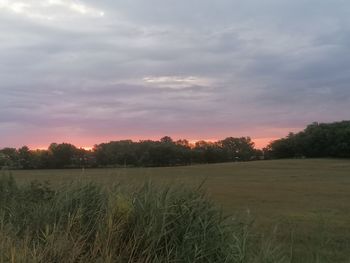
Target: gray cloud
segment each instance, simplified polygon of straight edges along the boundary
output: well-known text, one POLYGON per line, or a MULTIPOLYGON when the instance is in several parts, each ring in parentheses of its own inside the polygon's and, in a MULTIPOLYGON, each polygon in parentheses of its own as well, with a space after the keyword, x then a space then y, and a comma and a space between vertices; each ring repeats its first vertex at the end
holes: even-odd
POLYGON ((126 138, 155 138, 165 134, 193 139, 217 138, 232 135, 250 135, 255 138, 283 136, 289 130, 296 130, 313 121, 334 121, 349 118, 348 111, 350 100, 349 80, 350 56, 348 50, 350 39, 350 4, 345 0, 325 1, 307 0, 289 1, 272 0, 262 1, 253 0, 247 1, 218 0, 170 1, 159 0, 143 1, 82 0, 78 1, 50 0, 20 2, 0 0, 0 147, 27 144, 35 146, 44 145, 53 140, 62 140, 91 145, 103 140, 126 138))

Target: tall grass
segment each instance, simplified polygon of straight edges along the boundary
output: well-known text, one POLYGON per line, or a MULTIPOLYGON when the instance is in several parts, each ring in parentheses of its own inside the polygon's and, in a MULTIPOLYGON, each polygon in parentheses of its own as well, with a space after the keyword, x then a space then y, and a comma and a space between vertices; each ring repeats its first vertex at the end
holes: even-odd
POLYGON ((33 182, 28 185, 18 185, 10 175, 0 177, 0 262, 66 262, 179 262, 290 262, 289 258, 275 243, 263 242, 260 246, 250 240, 249 222, 225 217, 207 197, 201 189, 190 189, 178 186, 158 186, 150 182, 136 188, 126 185, 116 185, 107 189, 97 184, 89 183, 75 182, 52 189, 48 183, 33 182))

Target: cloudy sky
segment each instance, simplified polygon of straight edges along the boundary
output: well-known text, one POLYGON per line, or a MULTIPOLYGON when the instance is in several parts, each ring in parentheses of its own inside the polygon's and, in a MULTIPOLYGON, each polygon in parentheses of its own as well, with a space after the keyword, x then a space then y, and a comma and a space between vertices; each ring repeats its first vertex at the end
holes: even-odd
POLYGON ((51 142, 70 142, 80 146, 89 146, 106 141, 130 138, 135 140, 148 138, 157 139, 164 135, 193 140, 223 138, 229 136, 250 136, 260 145, 271 139, 284 136, 290 131, 297 131, 313 121, 325 122, 350 119, 350 2, 346 0, 137 0, 118 1, 112 0, 0 0, 0 147, 28 145, 32 147, 45 147, 51 142))

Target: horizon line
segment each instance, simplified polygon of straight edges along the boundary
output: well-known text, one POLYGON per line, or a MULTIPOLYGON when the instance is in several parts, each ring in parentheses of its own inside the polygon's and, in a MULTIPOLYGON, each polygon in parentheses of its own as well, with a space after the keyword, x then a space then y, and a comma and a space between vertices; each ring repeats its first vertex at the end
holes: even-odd
MULTIPOLYGON (((74 145, 76 148, 91 151, 97 145, 105 143, 120 141, 127 141, 129 140, 133 142, 138 142, 150 140, 151 141, 158 141, 162 138, 166 136, 164 136, 158 139, 135 139, 129 138, 113 140, 114 139, 103 141, 103 142, 91 144, 77 143, 76 144, 70 140, 58 140, 62 142, 53 141, 46 146, 42 145, 37 145, 25 144, 19 147, 11 146, 2 146, 0 149, 9 148, 14 148, 18 149, 22 147, 27 146, 31 150, 47 150, 52 143, 56 143, 58 144, 65 143, 74 145)), ((257 138, 253 138, 249 136, 229 136, 222 139, 213 139, 215 138, 207 139, 200 139, 190 140, 183 138, 177 139, 173 139, 173 137, 169 136, 168 137, 172 138, 175 142, 179 140, 187 140, 191 146, 200 141, 211 142, 217 142, 226 138, 230 138, 231 137, 236 138, 249 137, 254 144, 255 149, 262 149, 270 143, 275 140, 279 139, 279 137, 269 137, 257 138)))

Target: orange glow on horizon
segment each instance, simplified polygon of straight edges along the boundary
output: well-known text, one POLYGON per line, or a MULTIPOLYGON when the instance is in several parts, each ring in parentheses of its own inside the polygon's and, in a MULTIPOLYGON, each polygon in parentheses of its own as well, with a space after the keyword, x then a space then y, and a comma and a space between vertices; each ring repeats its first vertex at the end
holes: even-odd
POLYGON ((36 147, 29 147, 30 149, 35 151, 36 150, 46 150, 49 148, 47 147, 42 146, 38 146, 36 147))
POLYGON ((89 146, 83 146, 78 148, 81 148, 87 151, 92 151, 93 149, 93 147, 89 146))
MULTIPOLYGON (((268 145, 271 142, 280 138, 276 137, 268 137, 266 138, 252 138, 252 140, 254 143, 256 148, 258 149, 262 149, 268 145)), ((193 145, 197 142, 199 141, 214 142, 219 140, 217 139, 202 139, 200 140, 189 140, 189 143, 193 145)))
POLYGON ((280 138, 276 137, 268 137, 266 138, 256 138, 251 140, 255 143, 255 147, 258 149, 263 149, 265 147, 271 142, 280 138))
MULTIPOLYGON (((262 138, 251 138, 254 143, 256 148, 258 149, 262 149, 267 146, 270 142, 274 140, 279 139, 279 137, 266 137, 262 138)), ((92 151, 96 143, 91 143, 89 139, 89 142, 88 142, 84 144, 78 144, 80 143, 75 144, 74 142, 70 142, 78 148, 81 148, 88 151, 92 151), (93 146, 88 146, 89 144, 93 146), (80 145, 84 145, 85 146, 80 146, 80 145)), ((218 139, 213 138, 209 139, 189 139, 188 141, 191 145, 195 145, 195 143, 199 141, 214 142, 220 140, 218 139)), ((31 149, 36 150, 47 150, 49 146, 36 146, 32 145, 31 149)), ((95 140, 97 141, 101 141, 96 144, 98 144, 103 143, 111 141, 115 141, 113 139, 111 140, 95 140)), ((133 138, 135 139, 131 139, 136 142, 145 139, 139 139, 133 138)), ((160 140, 158 139, 150 139, 153 140, 160 140)), ((121 139, 114 139, 117 140, 123 140, 121 139)), ((178 139, 174 139, 175 141, 178 139)))
MULTIPOLYGON (((35 150, 46 150, 50 147, 48 145, 47 147, 41 146, 37 146, 35 147, 30 147, 30 149, 35 150)), ((83 149, 89 151, 93 150, 94 147, 92 146, 75 146, 79 149, 83 149)))

